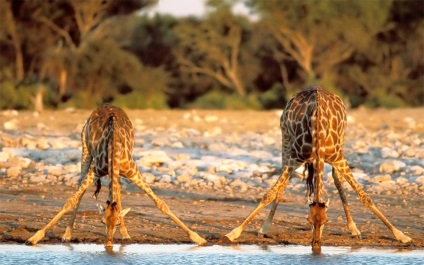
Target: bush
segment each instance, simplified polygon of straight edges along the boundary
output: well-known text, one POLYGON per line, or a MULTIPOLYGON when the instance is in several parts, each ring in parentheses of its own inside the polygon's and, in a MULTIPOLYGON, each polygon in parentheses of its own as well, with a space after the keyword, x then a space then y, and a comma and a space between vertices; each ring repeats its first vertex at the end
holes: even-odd
POLYGON ((249 109, 253 109, 257 110, 261 109, 261 105, 258 98, 255 94, 250 94, 244 98, 243 98, 236 94, 228 94, 214 90, 214 91, 209 92, 198 98, 192 103, 187 106, 191 108, 206 109, 229 109, 236 110, 249 109))
POLYGON ((123 95, 119 95, 112 103, 123 108, 134 109, 145 109, 149 108, 154 109, 167 109, 168 107, 167 102, 166 104, 167 99, 165 94, 161 92, 154 92, 144 93, 137 92, 133 92, 123 95))
POLYGON ((31 85, 15 87, 13 83, 9 81, 5 81, 0 84, 0 109, 29 109, 33 106, 31 98, 37 89, 37 85, 31 85))

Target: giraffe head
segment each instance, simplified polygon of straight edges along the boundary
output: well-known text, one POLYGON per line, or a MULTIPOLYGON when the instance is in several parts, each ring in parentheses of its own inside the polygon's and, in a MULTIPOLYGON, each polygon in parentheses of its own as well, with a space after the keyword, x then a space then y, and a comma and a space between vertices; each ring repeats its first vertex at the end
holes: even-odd
POLYGON ((106 234, 105 247, 112 247, 113 245, 113 236, 116 230, 116 227, 120 225, 121 223, 121 218, 125 216, 130 210, 130 208, 125 209, 119 212, 118 209, 117 204, 118 203, 114 202, 107 201, 107 205, 105 210, 104 208, 100 206, 100 211, 103 215, 101 222, 105 225, 106 234))
POLYGON ((311 203, 310 204, 310 213, 307 219, 311 223, 312 229, 312 240, 311 244, 312 246, 312 250, 314 254, 319 254, 321 251, 321 242, 322 232, 324 228, 325 223, 329 222, 328 221, 326 212, 328 208, 329 203, 329 199, 326 203, 316 202, 315 201, 311 203))

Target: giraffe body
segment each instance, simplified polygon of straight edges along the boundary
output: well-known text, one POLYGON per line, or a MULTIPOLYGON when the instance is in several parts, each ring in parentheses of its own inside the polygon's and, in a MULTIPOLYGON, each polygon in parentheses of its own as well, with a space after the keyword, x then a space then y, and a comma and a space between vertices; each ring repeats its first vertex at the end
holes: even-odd
POLYGON ((353 177, 343 153, 344 139, 346 124, 346 112, 342 100, 337 96, 317 86, 310 86, 293 97, 288 103, 280 119, 280 125, 282 133, 282 159, 283 173, 272 188, 264 196, 260 203, 241 225, 231 231, 221 240, 228 241, 233 241, 238 238, 250 221, 265 207, 274 201, 273 206, 267 219, 258 234, 266 235, 280 199, 289 180, 297 168, 304 165, 309 171, 307 182, 310 199, 310 212, 308 219, 312 227, 312 251, 320 253, 322 232, 327 219, 326 212, 329 204, 322 199, 324 163, 329 163, 333 168, 332 175, 343 204, 349 228, 354 236, 362 237, 353 221, 344 192, 339 180, 342 176, 356 192, 361 202, 380 218, 392 232, 397 240, 406 243, 412 240, 392 225, 382 213, 376 208, 371 199, 362 189, 353 177))
POLYGON ((163 213, 167 215, 188 234, 191 240, 199 245, 204 245, 207 241, 191 230, 180 220, 172 213, 166 203, 154 194, 150 187, 147 185, 132 157, 132 152, 134 144, 134 134, 132 125, 126 113, 120 108, 108 104, 104 104, 93 112, 85 124, 81 134, 82 144, 81 176, 78 190, 72 197, 68 199, 62 209, 44 228, 40 230, 33 236, 27 240, 27 244, 34 245, 43 238, 47 230, 52 226, 67 212, 74 208, 73 213, 62 240, 66 241, 70 240, 73 225, 80 201, 86 190, 94 182, 97 186, 94 196, 96 196, 100 190, 100 178, 106 176, 110 176, 109 196, 106 209, 102 211, 104 215, 102 219, 106 229, 106 235, 105 246, 109 247, 113 245, 113 237, 116 227, 120 225, 120 230, 121 236, 125 239, 130 238, 124 223, 124 216, 130 209, 122 210, 120 193, 121 187, 119 180, 121 176, 127 178, 144 191, 153 200, 156 205, 163 213))

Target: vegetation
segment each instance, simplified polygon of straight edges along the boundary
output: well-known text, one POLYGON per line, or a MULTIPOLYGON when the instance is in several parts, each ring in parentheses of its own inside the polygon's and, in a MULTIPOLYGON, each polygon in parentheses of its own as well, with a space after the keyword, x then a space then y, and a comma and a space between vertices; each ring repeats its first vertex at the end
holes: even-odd
POLYGON ((148 16, 142 11, 158 3, 154 0, 57 0, 53 1, 35 0, 0 0, 0 14, 3 20, 0 30, 0 109, 32 109, 77 107, 90 109, 103 102, 110 102, 128 108, 200 108, 259 109, 282 108, 290 97, 308 84, 318 84, 341 95, 354 107, 362 105, 373 107, 400 107, 424 105, 424 6, 422 0, 364 0, 348 1, 326 0, 207 0, 208 10, 206 16, 177 18, 167 15, 148 16), (233 6, 241 3, 248 7, 254 16, 233 14, 233 6))

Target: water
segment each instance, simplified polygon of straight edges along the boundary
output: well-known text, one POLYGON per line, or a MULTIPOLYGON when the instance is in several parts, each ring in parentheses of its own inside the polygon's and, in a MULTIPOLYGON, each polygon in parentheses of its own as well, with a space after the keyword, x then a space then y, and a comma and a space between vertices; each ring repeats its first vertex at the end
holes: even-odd
POLYGON ((187 244, 179 245, 142 245, 138 244, 124 245, 115 245, 112 251, 106 251, 102 245, 88 244, 48 245, 28 246, 14 244, 16 245, 0 245, 0 265, 17 264, 125 264, 199 264, 203 265, 214 264, 223 264, 227 265, 234 264, 282 264, 293 265, 300 264, 304 265, 309 264, 340 264, 344 265, 351 264, 373 264, 380 265, 394 264, 398 265, 405 264, 411 265, 415 264, 424 265, 424 249, 417 250, 370 248, 336 247, 322 247, 322 255, 312 255, 310 247, 300 246, 259 246, 255 245, 219 246, 199 247, 187 244))

